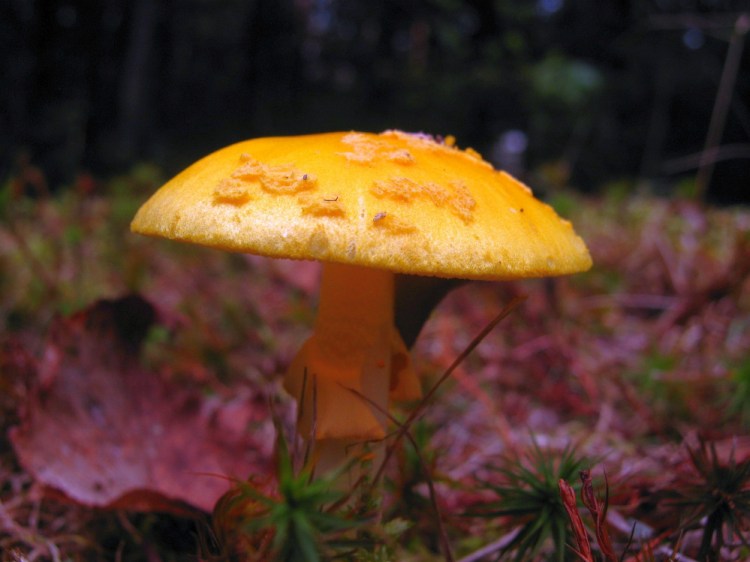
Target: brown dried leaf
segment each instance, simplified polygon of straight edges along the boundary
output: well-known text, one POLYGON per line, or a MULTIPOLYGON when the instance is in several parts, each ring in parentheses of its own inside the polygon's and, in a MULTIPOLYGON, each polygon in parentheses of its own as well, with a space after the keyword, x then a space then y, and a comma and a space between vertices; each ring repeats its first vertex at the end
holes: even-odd
POLYGON ((602 503, 594 492, 593 485, 593 481, 589 470, 584 470, 580 472, 580 477, 582 482, 581 495, 582 501, 590 513, 595 525, 595 532, 600 550, 604 559, 609 562, 617 562, 618 559, 613 548, 606 519, 608 506, 608 487, 605 474, 605 484, 607 492, 607 496, 602 503))
POLYGON ((86 310, 54 324, 25 403, 21 406, 20 425, 12 429, 10 435, 20 462, 39 481, 75 501, 88 506, 142 510, 182 510, 187 506, 210 511, 218 498, 230 487, 230 479, 270 473, 274 430, 267 403, 262 396, 246 392, 230 401, 216 397, 206 398, 195 391, 175 387, 138 365, 139 347, 156 316, 152 305, 135 295, 111 301, 99 301, 86 310))
POLYGON ((578 511, 575 492, 572 486, 563 479, 560 479, 558 484, 563 505, 569 517, 578 548, 574 551, 576 555, 581 562, 590 562, 594 560, 591 550, 588 534, 578 511))

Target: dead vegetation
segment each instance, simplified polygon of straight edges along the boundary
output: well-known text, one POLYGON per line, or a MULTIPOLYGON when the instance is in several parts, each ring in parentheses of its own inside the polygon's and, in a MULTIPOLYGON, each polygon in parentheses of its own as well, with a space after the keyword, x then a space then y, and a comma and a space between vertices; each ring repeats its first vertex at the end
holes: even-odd
POLYGON ((300 518, 328 510, 331 518, 310 533, 310 548, 356 560, 742 560, 750 556, 750 438, 750 211, 740 208, 711 209, 689 201, 609 194, 591 200, 561 194, 552 201, 589 243, 596 266, 587 274, 554 280, 506 284, 470 284, 457 289, 438 307, 415 345, 414 358, 429 389, 482 329, 517 295, 527 299, 463 360, 395 447, 384 497, 373 499, 385 512, 379 532, 362 512, 330 510, 330 497, 290 485, 273 466, 273 420, 284 426, 293 415, 278 380, 313 319, 315 265, 277 262, 139 238, 128 234, 127 224, 140 200, 160 182, 157 171, 144 167, 101 185, 85 181, 56 196, 23 197, 6 186, 0 204, 0 312, 4 326, 0 339, 0 560, 206 560, 231 554, 220 524, 234 525, 233 540, 282 557, 272 535, 287 489, 314 498, 300 518), (207 513, 226 487, 206 492, 206 480, 251 477, 258 524, 238 525, 236 496, 230 512, 207 513), (347 520, 357 522, 358 543, 338 540, 347 520), (137 310, 151 310, 151 321, 138 323, 137 310), (438 538, 439 518, 449 548, 438 538))

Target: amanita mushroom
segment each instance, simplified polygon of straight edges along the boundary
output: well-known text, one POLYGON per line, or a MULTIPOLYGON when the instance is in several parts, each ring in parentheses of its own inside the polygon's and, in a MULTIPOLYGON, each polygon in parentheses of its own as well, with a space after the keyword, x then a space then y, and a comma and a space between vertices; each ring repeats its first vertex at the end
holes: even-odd
POLYGON ((410 365, 408 351, 394 325, 394 277, 396 273, 449 278, 501 280, 562 275, 587 270, 592 263, 587 249, 568 221, 561 219, 550 207, 534 198, 529 188, 484 161, 476 151, 455 148, 452 140, 391 130, 378 134, 347 132, 250 140, 226 147, 196 162, 157 191, 140 209, 131 224, 134 232, 238 252, 323 262, 318 314, 312 333, 290 365, 283 385, 300 402, 299 432, 313 441, 320 468, 328 469, 357 452, 357 444, 385 438, 389 401, 419 398, 420 384, 410 365))

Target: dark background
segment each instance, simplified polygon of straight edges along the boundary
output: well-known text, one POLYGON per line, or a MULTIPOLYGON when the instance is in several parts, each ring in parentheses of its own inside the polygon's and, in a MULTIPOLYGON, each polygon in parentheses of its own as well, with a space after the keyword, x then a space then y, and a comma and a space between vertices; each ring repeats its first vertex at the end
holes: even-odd
MULTIPOLYGON (((472 146, 497 164, 509 167, 543 189, 568 184, 590 192, 618 182, 632 190, 644 185, 659 193, 670 193, 693 180, 706 139, 733 31, 748 2, 713 0, 117 0, 0 0, 0 180, 4 181, 29 164, 43 171, 51 187, 59 190, 84 171, 101 177, 126 170, 136 162, 152 160, 171 174, 207 152, 239 140, 260 136, 352 129, 378 131, 389 128, 455 135, 461 147, 472 146)), ((726 203, 750 200, 750 54, 738 33, 739 67, 722 102, 726 112, 717 163, 707 192, 710 200, 726 203)))

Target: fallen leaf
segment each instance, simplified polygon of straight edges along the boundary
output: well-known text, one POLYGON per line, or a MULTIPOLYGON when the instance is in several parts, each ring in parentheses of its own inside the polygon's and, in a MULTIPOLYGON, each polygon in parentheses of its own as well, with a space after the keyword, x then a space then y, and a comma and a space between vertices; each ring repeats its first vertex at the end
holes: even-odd
POLYGON ((19 461, 38 481, 82 505, 147 511, 156 510, 183 511, 186 506, 210 512, 218 498, 229 489, 233 479, 246 479, 252 475, 266 475, 271 471, 274 430, 267 400, 260 392, 245 390, 232 397, 204 397, 195 389, 178 388, 139 365, 139 348, 156 317, 153 306, 137 295, 115 300, 102 300, 74 316, 56 321, 50 332, 43 355, 32 378, 26 402, 20 407, 20 424, 9 433, 19 461))

